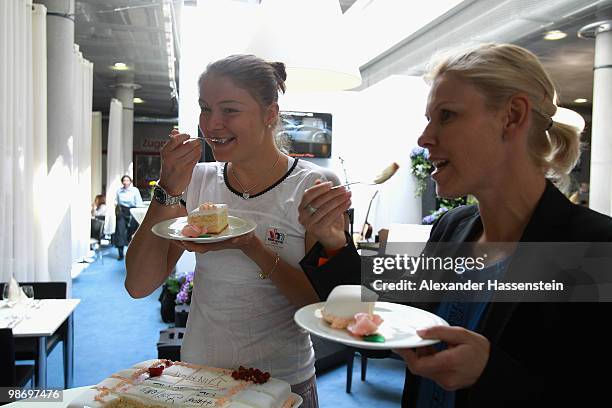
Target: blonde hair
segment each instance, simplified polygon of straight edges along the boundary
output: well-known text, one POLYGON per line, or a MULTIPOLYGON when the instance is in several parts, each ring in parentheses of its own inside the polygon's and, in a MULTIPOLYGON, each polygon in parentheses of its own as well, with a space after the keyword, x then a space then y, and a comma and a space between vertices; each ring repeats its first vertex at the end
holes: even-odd
POLYGON ((551 79, 536 56, 525 48, 510 44, 487 43, 440 55, 434 58, 428 67, 425 79, 430 83, 447 72, 471 83, 481 91, 492 108, 498 108, 519 92, 524 92, 529 96, 535 113, 528 136, 527 145, 530 157, 536 165, 542 169, 546 176, 554 181, 560 188, 565 189, 569 184, 569 174, 578 161, 580 154, 580 131, 572 126, 553 121, 552 117, 557 111, 555 87, 551 79))

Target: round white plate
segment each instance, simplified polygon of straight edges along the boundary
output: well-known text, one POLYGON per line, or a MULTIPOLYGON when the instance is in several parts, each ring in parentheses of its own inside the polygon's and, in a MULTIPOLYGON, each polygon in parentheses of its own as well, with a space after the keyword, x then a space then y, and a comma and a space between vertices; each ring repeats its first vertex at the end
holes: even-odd
POLYGON ((382 350, 420 347, 438 343, 440 340, 423 339, 416 334, 416 330, 440 325, 449 326, 445 320, 436 315, 421 309, 393 303, 379 302, 375 303, 374 313, 380 315, 384 321, 377 332, 385 337, 385 342, 381 343, 368 342, 351 335, 347 330, 331 328, 321 315, 321 310, 326 302, 321 302, 302 307, 296 312, 294 318, 297 324, 304 329, 317 336, 346 345, 365 349, 382 350))
POLYGON ((152 232, 156 235, 162 238, 174 240, 190 241, 198 243, 208 243, 222 241, 243 235, 252 231, 256 228, 256 224, 252 221, 232 216, 228 216, 228 227, 216 235, 212 233, 210 237, 194 238, 186 237, 181 234, 182 229, 187 223, 187 217, 183 217, 175 218, 163 221, 152 227, 152 232))

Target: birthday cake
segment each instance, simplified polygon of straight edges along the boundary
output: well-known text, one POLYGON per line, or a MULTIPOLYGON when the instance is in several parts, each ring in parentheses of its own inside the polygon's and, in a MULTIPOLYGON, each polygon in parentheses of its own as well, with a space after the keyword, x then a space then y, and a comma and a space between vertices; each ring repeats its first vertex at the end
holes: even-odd
POLYGON ((332 328, 339 329, 346 329, 352 334, 356 336, 367 336, 375 333, 380 325, 383 321, 381 317, 373 313, 376 297, 375 293, 358 285, 341 285, 334 288, 329 295, 321 312, 323 318, 332 328), (362 292, 367 300, 362 302, 362 292))
POLYGON ((195 210, 188 214, 187 223, 190 226, 194 226, 198 228, 203 232, 209 234, 217 234, 224 230, 228 225, 228 209, 226 204, 221 204, 203 203, 195 210))
POLYGON ((290 392, 289 383, 270 377, 269 373, 264 373, 256 369, 249 369, 242 367, 235 371, 166 360, 149 360, 115 373, 81 395, 74 401, 69 404, 68 408, 157 408, 180 407, 253 408, 291 408, 295 401, 290 392))

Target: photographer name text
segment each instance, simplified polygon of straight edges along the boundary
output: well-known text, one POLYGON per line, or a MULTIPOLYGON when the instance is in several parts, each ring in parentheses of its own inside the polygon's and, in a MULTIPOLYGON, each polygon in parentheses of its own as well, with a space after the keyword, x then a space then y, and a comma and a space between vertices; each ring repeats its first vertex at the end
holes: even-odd
POLYGON ((531 291, 535 292, 539 291, 558 292, 564 291, 564 284, 554 280, 550 281, 528 282, 504 282, 496 280, 478 281, 467 280, 463 282, 436 282, 432 280, 424 280, 417 282, 407 279, 403 279, 398 281, 393 281, 373 280, 371 287, 377 291, 531 291))

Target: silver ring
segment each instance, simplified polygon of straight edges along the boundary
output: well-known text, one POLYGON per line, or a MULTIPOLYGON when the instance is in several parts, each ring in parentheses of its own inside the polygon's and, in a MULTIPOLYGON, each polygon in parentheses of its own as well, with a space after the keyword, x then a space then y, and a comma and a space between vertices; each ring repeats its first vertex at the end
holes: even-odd
POLYGON ((305 207, 305 209, 311 214, 309 215, 314 215, 314 214, 317 210, 318 209, 314 207, 310 204, 307 204, 305 207))

